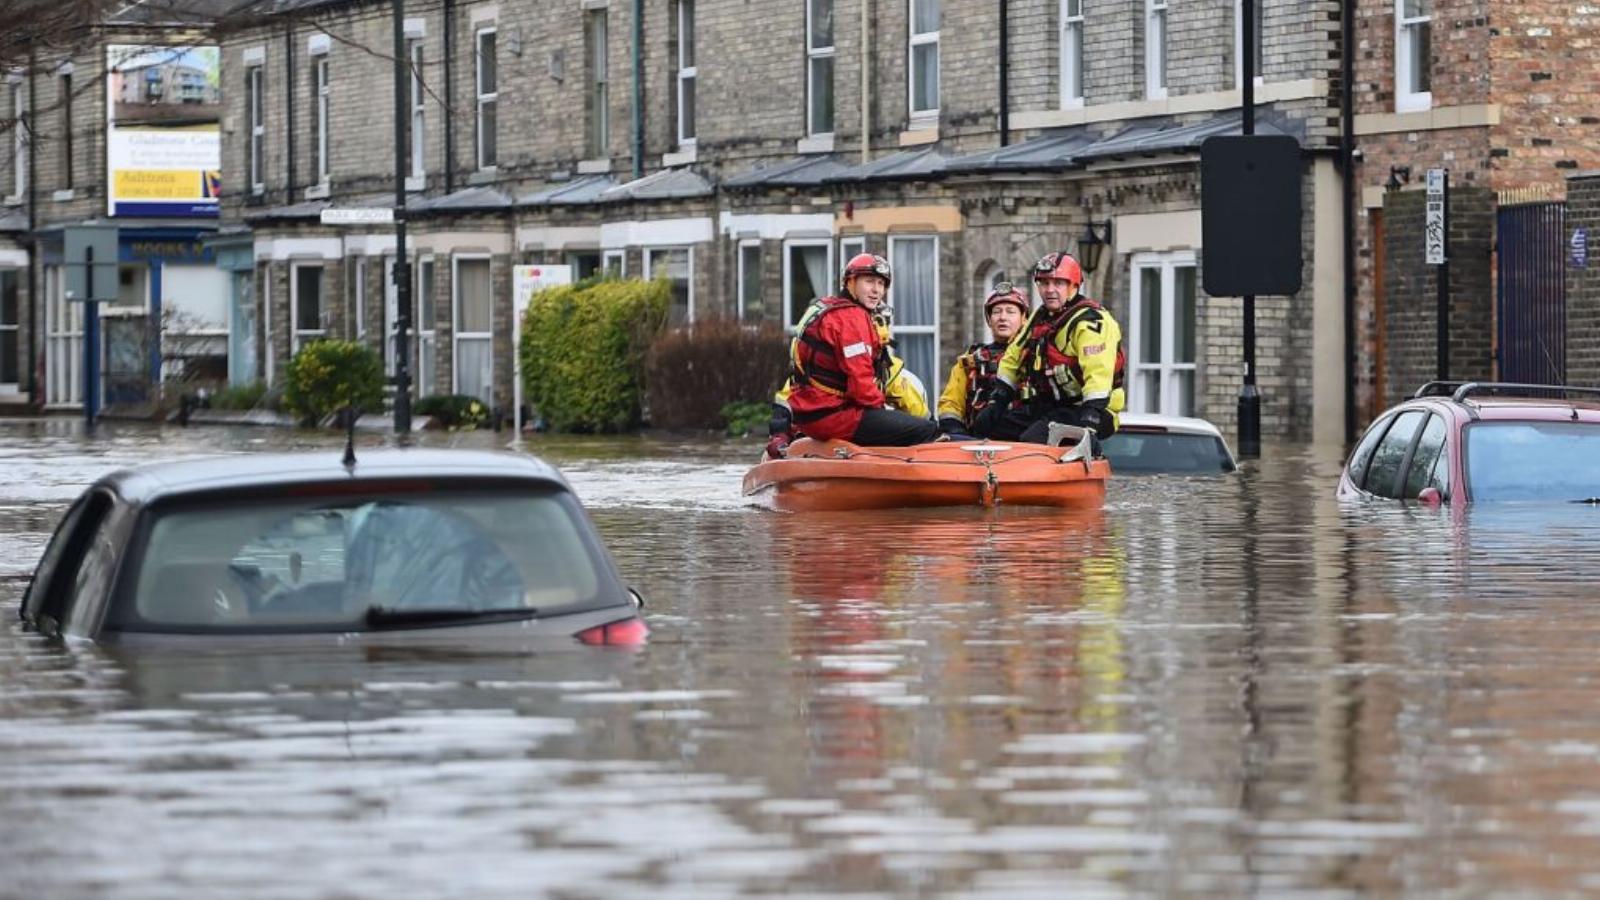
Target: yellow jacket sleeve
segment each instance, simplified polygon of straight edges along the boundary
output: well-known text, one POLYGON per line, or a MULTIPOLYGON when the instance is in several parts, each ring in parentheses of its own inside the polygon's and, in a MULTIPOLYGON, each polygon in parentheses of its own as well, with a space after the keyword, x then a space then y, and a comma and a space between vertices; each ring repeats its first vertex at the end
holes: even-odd
POLYGON ((906 413, 921 418, 929 418, 929 409, 926 397, 909 379, 901 377, 904 370, 904 361, 897 357, 892 357, 890 371, 884 390, 887 405, 906 413))
POLYGON ((950 372, 944 389, 937 403, 937 419, 951 418, 959 419, 963 424, 970 424, 967 420, 968 379, 966 361, 970 355, 964 354, 957 359, 950 372))
POLYGON ((1077 359, 1083 377, 1082 394, 1084 402, 1104 401, 1108 410, 1114 413, 1122 411, 1124 403, 1124 392, 1115 386, 1115 364, 1121 340, 1120 328, 1108 311, 1102 311, 1099 315, 1086 317, 1071 329, 1071 334, 1066 337, 1068 345, 1062 349, 1077 359))

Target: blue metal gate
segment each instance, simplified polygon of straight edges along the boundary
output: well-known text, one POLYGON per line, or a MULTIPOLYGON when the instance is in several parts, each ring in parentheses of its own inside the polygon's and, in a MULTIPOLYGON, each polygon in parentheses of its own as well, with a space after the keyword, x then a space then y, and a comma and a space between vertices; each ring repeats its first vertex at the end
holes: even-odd
POLYGON ((1564 203, 1542 202, 1500 206, 1497 216, 1498 297, 1497 302, 1499 375, 1502 381, 1533 384, 1563 384, 1566 379, 1566 309, 1564 257, 1564 203))

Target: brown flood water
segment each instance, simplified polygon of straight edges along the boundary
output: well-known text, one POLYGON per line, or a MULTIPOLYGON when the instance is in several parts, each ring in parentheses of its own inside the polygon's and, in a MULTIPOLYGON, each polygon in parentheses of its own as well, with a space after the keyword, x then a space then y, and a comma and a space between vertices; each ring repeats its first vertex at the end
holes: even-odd
MULTIPOLYGON (((788 515, 744 505, 737 486, 758 445, 714 439, 536 439, 525 446, 567 472, 629 580, 649 597, 650 643, 639 653, 576 648, 525 656, 361 648, 132 651, 48 643, 14 624, 21 583, 70 498, 105 470, 159 456, 329 446, 337 439, 275 430, 103 426, 89 439, 75 422, 0 422, 0 897, 220 897, 708 897, 764 895, 1056 897, 1090 894, 1579 894, 1600 891, 1600 553, 1600 511, 1586 507, 1483 507, 1466 514, 1335 502, 1339 449, 1275 445, 1236 478, 1115 480, 1103 511, 1065 516, 1020 510, 788 515)), ((430 435, 429 443, 496 447, 504 435, 430 435)))

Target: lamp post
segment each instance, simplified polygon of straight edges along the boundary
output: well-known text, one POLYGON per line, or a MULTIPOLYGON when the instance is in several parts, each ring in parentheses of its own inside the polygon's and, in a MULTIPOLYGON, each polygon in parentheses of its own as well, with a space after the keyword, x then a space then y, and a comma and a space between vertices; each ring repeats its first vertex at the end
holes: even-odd
POLYGON ((1092 272, 1096 270, 1106 247, 1110 243, 1112 224, 1110 219, 1098 222, 1091 220, 1085 223, 1085 232, 1078 240, 1078 258, 1086 272, 1092 272))
POLYGON ((395 197, 394 218, 396 242, 394 273, 397 309, 395 342, 396 364, 395 370, 394 427, 398 434, 408 434, 411 430, 410 371, 408 334, 411 323, 411 275, 406 250, 406 197, 405 178, 407 159, 408 94, 409 75, 408 56, 405 51, 404 18, 404 0, 393 0, 393 40, 395 177, 395 197))

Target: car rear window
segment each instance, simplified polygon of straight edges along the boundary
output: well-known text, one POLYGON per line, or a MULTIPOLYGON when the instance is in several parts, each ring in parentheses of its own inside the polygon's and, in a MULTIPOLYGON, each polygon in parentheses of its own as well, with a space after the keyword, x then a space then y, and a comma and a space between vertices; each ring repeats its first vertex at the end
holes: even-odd
POLYGON ((1466 427, 1463 440, 1468 494, 1473 501, 1555 501, 1586 500, 1600 497, 1600 425, 1580 422, 1543 422, 1479 421, 1466 427))
POLYGON ((142 550, 131 590, 120 591, 113 626, 132 631, 362 631, 374 615, 423 611, 471 614, 525 611, 540 616, 616 605, 624 596, 575 501, 563 492, 499 491, 424 491, 374 496, 268 497, 158 508, 143 531, 142 550))
POLYGON ((1213 435, 1164 432, 1119 431, 1102 443, 1102 449, 1112 466, 1113 472, 1121 474, 1145 474, 1162 473, 1185 474, 1217 474, 1232 471, 1234 467, 1222 441, 1213 435))

